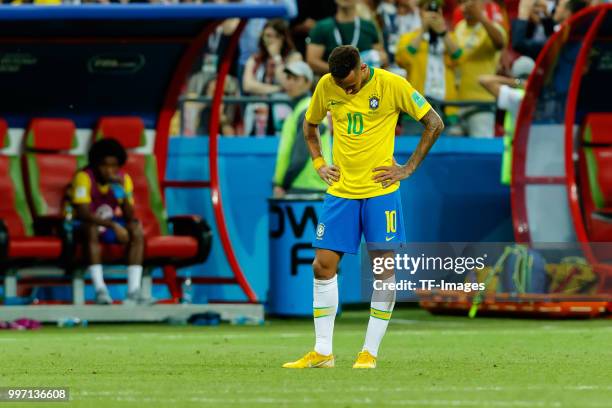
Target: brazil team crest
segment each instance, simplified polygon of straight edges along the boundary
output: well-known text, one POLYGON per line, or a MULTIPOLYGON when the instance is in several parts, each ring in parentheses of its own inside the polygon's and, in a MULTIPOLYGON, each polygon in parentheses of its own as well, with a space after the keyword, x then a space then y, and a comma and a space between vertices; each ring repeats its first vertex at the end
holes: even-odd
POLYGON ((380 99, 378 95, 371 95, 369 98, 369 106, 370 110, 375 110, 379 107, 380 103, 380 99))
POLYGON ((316 234, 316 238, 317 240, 321 240, 323 237, 325 230, 325 226, 323 223, 319 223, 317 227, 316 234))

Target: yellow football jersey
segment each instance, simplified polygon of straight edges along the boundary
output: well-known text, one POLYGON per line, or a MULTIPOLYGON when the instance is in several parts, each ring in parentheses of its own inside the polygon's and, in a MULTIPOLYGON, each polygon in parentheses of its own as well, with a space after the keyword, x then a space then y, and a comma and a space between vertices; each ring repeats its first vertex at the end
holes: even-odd
MULTIPOLYGON (((88 204, 92 202, 91 193, 91 179, 85 171, 78 171, 74 177, 69 192, 70 199, 73 204, 88 204)), ((128 200, 131 205, 134 205, 133 190, 133 182, 131 178, 128 174, 124 173, 124 191, 128 200)), ((102 185, 98 184, 98 188, 102 194, 106 194, 112 185, 108 184, 102 185)), ((117 200, 123 205, 123 199, 121 198, 117 200)))
POLYGON ((356 199, 373 197, 391 193, 399 188, 399 182, 383 189, 382 184, 374 182, 372 170, 376 167, 393 165, 395 130, 400 111, 405 112, 418 121, 432 108, 422 95, 418 93, 406 79, 390 72, 370 67, 371 76, 367 83, 355 95, 347 95, 343 89, 336 85, 330 74, 324 75, 318 83, 305 117, 308 122, 318 125, 330 111, 333 122, 333 146, 332 151, 334 164, 340 168, 340 180, 328 188, 327 193, 338 197, 356 199))

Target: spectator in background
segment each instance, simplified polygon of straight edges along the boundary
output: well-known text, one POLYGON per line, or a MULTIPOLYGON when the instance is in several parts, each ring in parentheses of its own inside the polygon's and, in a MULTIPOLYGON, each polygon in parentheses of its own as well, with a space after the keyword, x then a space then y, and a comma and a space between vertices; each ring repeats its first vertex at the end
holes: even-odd
POLYGON ((247 93, 261 95, 267 95, 280 92, 282 91, 282 82, 284 79, 284 73, 285 64, 296 61, 302 60, 301 55, 296 51, 289 33, 288 25, 284 20, 278 19, 273 19, 266 23, 258 44, 258 51, 247 60, 243 77, 243 90, 247 93))
MULTIPOLYGON (((490 0, 483 0, 483 7, 484 11, 489 19, 493 22, 501 24, 507 31, 509 28, 507 17, 505 17, 504 12, 500 6, 496 1, 490 0)), ((456 7, 452 13, 451 24, 454 29, 460 21, 464 19, 463 11, 461 7, 456 7)))
MULTIPOLYGON (((202 88, 203 83, 208 81, 212 77, 216 76, 221 58, 225 54, 231 38, 241 20, 237 18, 225 19, 211 34, 208 38, 202 53, 201 74, 198 83, 193 85, 199 85, 197 92, 202 88)), ((226 3, 221 0, 216 0, 215 3, 226 3)))
POLYGON ((418 30, 421 26, 421 19, 418 4, 418 0, 387 0, 380 3, 377 10, 382 23, 383 34, 386 52, 389 54, 390 63, 394 63, 394 58, 397 52, 397 44, 401 35, 418 30))
MULTIPOLYGON (((421 27, 400 37, 397 49, 396 60, 397 64, 407 72, 407 79, 415 88, 429 99, 438 100, 452 100, 456 98, 456 87, 454 71, 455 63, 461 55, 462 51, 458 46, 453 33, 449 33, 442 12, 444 0, 420 0, 419 3, 421 27)), ((418 134, 422 129, 422 124, 413 120, 403 124, 403 134, 418 134)), ((452 114, 452 109, 447 114, 452 114)))
MULTIPOLYGON (((306 62, 292 62, 286 66, 285 71, 287 78, 284 84, 284 89, 291 100, 292 112, 285 121, 282 130, 277 156, 276 166, 274 176, 274 188, 273 193, 274 197, 282 197, 287 193, 304 193, 323 192, 327 189, 327 185, 320 177, 311 162, 311 157, 303 136, 303 123, 306 111, 309 105, 311 98, 310 90, 312 86, 314 77, 312 70, 306 62)), ((323 156, 327 161, 331 163, 331 141, 329 132, 321 129, 321 144, 323 156)))
POLYGON ((325 18, 333 16, 336 12, 336 6, 334 2, 329 0, 297 0, 298 13, 296 18, 292 20, 290 25, 293 38, 296 48, 304 56, 306 52, 306 39, 309 33, 318 21, 325 18))
MULTIPOLYGON (((455 30, 456 39, 463 52, 457 61, 458 65, 459 83, 457 99, 463 101, 494 102, 494 98, 479 84, 478 80, 481 75, 496 73, 502 50, 507 43, 507 33, 500 24, 491 21, 484 12, 482 0, 461 0, 460 5, 465 19, 459 22, 455 30)), ((460 112, 461 126, 464 133, 473 137, 492 137, 494 133, 495 115, 492 110, 475 107, 476 108, 462 108, 460 112)))
MULTIPOLYGON (((282 92, 284 78, 284 67, 289 63, 302 60, 301 55, 296 51, 289 33, 288 23, 280 19, 274 19, 267 22, 260 38, 258 51, 248 59, 244 71, 242 82, 243 91, 251 95, 268 96, 282 92)), ((266 104, 247 104, 245 115, 245 133, 262 136, 275 134, 274 116, 270 114, 270 107, 266 104)))
POLYGON ((554 33, 556 25, 560 24, 566 20, 573 14, 588 6, 589 2, 585 0, 559 0, 553 10, 554 2, 542 0, 521 0, 519 4, 519 9, 517 18, 512 23, 512 47, 518 52, 528 56, 536 60, 539 53, 550 36, 554 33))
MULTIPOLYGON (((228 45, 231 37, 239 23, 239 19, 228 19, 221 23, 209 37, 202 53, 201 59, 196 65, 196 72, 191 75, 187 84, 187 89, 184 95, 190 98, 195 98, 209 94, 206 89, 212 79, 216 78, 220 60, 228 45)), ((202 130, 198 123, 198 119, 204 106, 201 102, 190 101, 183 104, 183 121, 184 125, 183 136, 192 136, 198 134, 207 134, 209 129, 205 128, 205 133, 198 133, 202 130)), ((235 82, 236 78, 228 77, 229 82, 235 82)), ((214 1, 218 3, 221 1, 214 1)))
POLYGON ((517 19, 512 22, 512 46, 514 50, 535 59, 546 41, 554 32, 555 23, 552 17, 554 10, 556 1, 536 0, 520 0, 517 19))
MULTIPOLYGON (((357 0, 356 6, 357 16, 362 19, 372 22, 376 28, 378 33, 378 37, 383 41, 383 35, 382 22, 379 17, 377 11, 379 4, 382 0, 357 0)), ((383 43, 382 41, 384 51, 384 40, 383 43)))
POLYGON ((18 5, 27 4, 42 5, 46 6, 53 5, 60 5, 62 4, 62 0, 14 0, 12 1, 7 1, 12 5, 18 5))
POLYGON ((358 0, 356 5, 357 15, 360 18, 372 22, 376 29, 381 46, 380 50, 373 49, 365 52, 361 52, 362 61, 374 67, 387 67, 389 62, 389 58, 384 45, 383 26, 382 22, 378 15, 377 10, 381 0, 358 0))
MULTIPOLYGON (((239 41, 238 76, 241 77, 245 66, 249 58, 258 51, 258 43, 267 20, 261 19, 249 19, 239 41)), ((229 2, 240 2, 246 5, 282 5, 287 9, 288 19, 294 19, 297 15, 297 7, 296 0, 232 0, 229 2)))
POLYGON ((512 77, 507 77, 495 75, 484 75, 480 77, 479 82, 484 88, 496 98, 498 108, 506 111, 504 122, 504 152, 502 159, 501 184, 510 185, 511 181, 511 173, 512 143, 515 131, 516 123, 521 103, 525 94, 526 82, 528 78, 535 66, 534 60, 526 56, 522 56, 515 60, 512 66, 512 77))
POLYGON ((382 38, 379 34, 375 25, 371 21, 357 17, 357 0, 335 0, 337 7, 337 11, 334 17, 329 17, 318 22, 311 31, 307 41, 306 60, 316 74, 323 75, 329 71, 327 60, 332 50, 339 45, 353 45, 360 50, 364 61, 374 62, 378 59, 382 63, 386 63, 386 54, 384 50, 382 38))
MULTIPOLYGON (((235 126, 235 121, 237 114, 237 105, 226 105, 222 102, 219 108, 220 119, 219 120, 219 134, 223 136, 235 136, 239 133, 235 126)), ((194 135, 209 135, 212 102, 206 102, 204 103, 199 103, 194 126, 195 130, 194 135)), ((224 95, 229 96, 238 96, 238 84, 235 78, 227 76, 224 85, 224 95)), ((208 79, 207 83, 203 87, 202 92, 202 96, 213 97, 217 81, 215 76, 208 79)), ((183 135, 188 136, 186 131, 183 135)))

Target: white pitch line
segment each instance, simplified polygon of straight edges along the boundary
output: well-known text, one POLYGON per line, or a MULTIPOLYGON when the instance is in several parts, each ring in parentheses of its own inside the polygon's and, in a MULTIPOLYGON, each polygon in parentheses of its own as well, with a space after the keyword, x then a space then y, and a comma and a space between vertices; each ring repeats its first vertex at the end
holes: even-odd
MULTIPOLYGON (((411 387, 401 387, 387 388, 386 392, 417 392, 421 391, 438 392, 468 392, 473 393, 496 391, 516 392, 525 391, 543 391, 556 390, 556 387, 543 385, 531 385, 523 387, 519 386, 498 386, 492 385, 490 386, 463 387, 449 386, 411 387)), ((97 396, 133 395, 131 396, 166 394, 166 391, 161 391, 153 390, 149 391, 131 390, 99 390, 93 391, 82 390, 78 391, 73 391, 71 395, 97 396)), ((563 389, 575 391, 612 391, 612 386, 584 385, 577 385, 575 386, 567 386, 563 389)), ((295 390, 282 388, 277 388, 268 390, 253 390, 248 392, 254 394, 295 394, 295 390)), ((343 391, 348 392, 380 392, 380 387, 371 387, 361 386, 359 387, 343 387, 343 391)), ((237 387, 215 387, 215 393, 220 394, 231 394, 235 395, 237 391, 237 387)), ((186 397, 204 395, 211 395, 210 390, 192 390, 186 393, 186 397)))
MULTIPOLYGON (((139 398, 118 395, 110 399, 116 401, 127 402, 180 404, 182 402, 189 402, 208 403, 221 406, 228 404, 243 404, 247 406, 259 404, 289 405, 321 403, 321 400, 306 397, 284 398, 262 397, 230 398, 201 397, 187 396, 183 399, 173 398, 156 398, 149 395, 139 398)), ((438 406, 451 407, 455 406, 518 407, 550 407, 554 408, 566 406, 562 401, 523 400, 514 400, 510 401, 500 400, 454 399, 403 399, 401 400, 386 400, 384 404, 398 406, 438 406)), ((370 398, 361 398, 343 399, 333 398, 334 405, 343 404, 370 405, 378 402, 370 398)), ((581 402, 581 407, 609 407, 609 403, 599 402, 581 402)))
MULTIPOLYGON (((519 333, 522 335, 542 335, 542 331, 540 331, 536 328, 526 329, 508 330, 510 329, 497 330, 491 329, 487 330, 477 329, 455 330, 443 330, 437 329, 425 330, 421 329, 411 330, 403 330, 391 329, 387 334, 404 334, 432 335, 436 336, 441 335, 447 335, 451 336, 460 335, 480 335, 485 334, 496 335, 500 334, 509 335, 515 335, 519 333)), ((567 334, 596 333, 598 332, 592 329, 586 328, 584 329, 570 329, 548 330, 547 329, 546 334, 552 334, 556 332, 567 334)), ((599 328, 598 331, 612 331, 612 327, 610 328, 599 328)))
POLYGON ((128 336, 114 335, 99 335, 101 336, 96 336, 95 339, 97 341, 124 341, 128 340, 128 336))
POLYGON ((443 325, 453 327, 466 327, 469 323, 460 322, 438 321, 432 320, 434 321, 427 321, 427 322, 420 320, 404 319, 400 318, 392 317, 391 322, 395 323, 411 325, 414 324, 422 324, 424 323, 438 325, 443 325))

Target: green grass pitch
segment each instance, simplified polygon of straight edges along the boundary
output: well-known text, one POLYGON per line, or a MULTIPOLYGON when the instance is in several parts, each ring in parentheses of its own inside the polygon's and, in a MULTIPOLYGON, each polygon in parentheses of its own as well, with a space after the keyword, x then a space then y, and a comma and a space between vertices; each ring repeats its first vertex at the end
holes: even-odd
MULTIPOLYGON (((262 327, 234 327, 227 324, 215 327, 182 327, 159 325, 93 325, 87 328, 63 329, 48 327, 32 332, 0 331, 0 386, 54 386, 70 388, 72 401, 51 406, 90 407, 235 407, 324 407, 403 407, 612 407, 612 327, 610 320, 544 321, 430 316, 425 311, 403 308, 399 304, 382 345, 377 370, 354 370, 350 368, 363 340, 368 316, 367 311, 350 311, 337 318, 335 337, 336 369, 290 370, 279 368, 283 362, 295 359, 313 347, 313 330, 311 320, 271 320, 262 327)), ((0 401, 0 407, 49 406, 45 404, 11 404, 0 401)))

